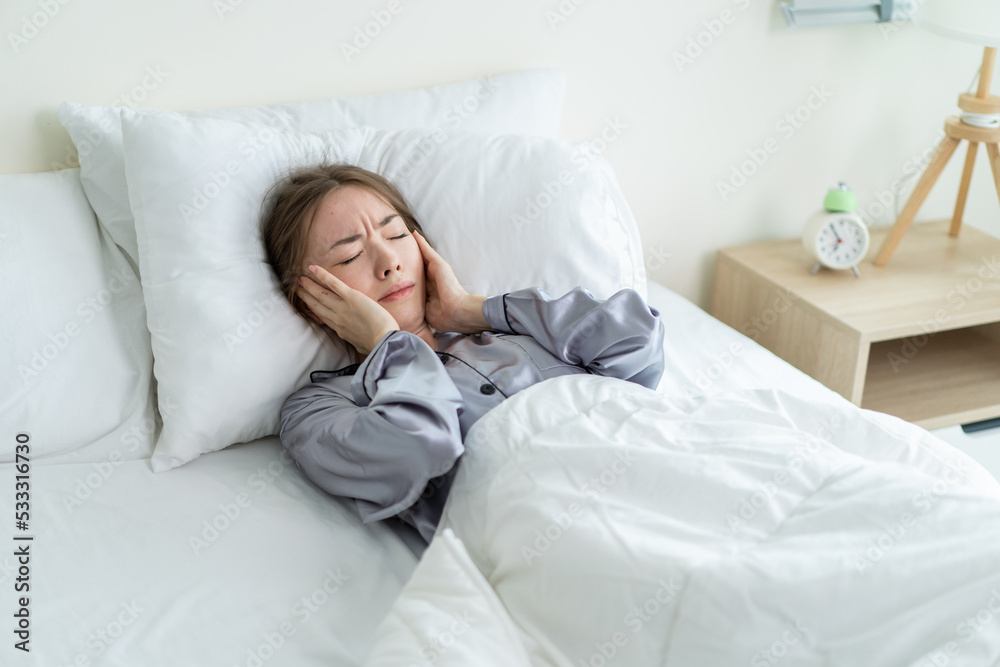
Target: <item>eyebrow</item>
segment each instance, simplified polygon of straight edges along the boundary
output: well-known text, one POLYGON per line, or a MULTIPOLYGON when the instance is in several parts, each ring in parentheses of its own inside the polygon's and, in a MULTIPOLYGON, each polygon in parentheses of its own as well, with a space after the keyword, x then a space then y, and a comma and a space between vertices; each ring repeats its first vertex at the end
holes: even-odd
MULTIPOLYGON (((344 238, 334 243, 328 250, 332 250, 338 246, 350 243, 358 240, 363 237, 360 233, 344 238)), ((376 228, 381 229, 390 223, 394 218, 398 217, 398 214, 392 213, 387 216, 377 224, 376 228)))

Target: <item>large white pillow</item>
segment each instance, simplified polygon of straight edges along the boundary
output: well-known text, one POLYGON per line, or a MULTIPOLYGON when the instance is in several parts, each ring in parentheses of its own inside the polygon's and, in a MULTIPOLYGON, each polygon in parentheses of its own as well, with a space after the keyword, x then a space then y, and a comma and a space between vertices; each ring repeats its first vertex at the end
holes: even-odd
POLYGON ((375 645, 363 667, 469 667, 531 667, 531 662, 516 626, 495 592, 473 562, 461 541, 451 529, 444 529, 434 537, 388 615, 376 630, 375 645))
POLYGON ((338 368, 350 362, 343 352, 326 345, 283 298, 260 244, 258 225, 263 195, 292 168, 328 161, 346 161, 383 174, 400 189, 432 242, 470 293, 490 296, 537 284, 558 296, 581 284, 603 299, 627 286, 647 295, 638 230, 606 160, 586 158, 577 145, 551 138, 418 129, 395 131, 353 128, 318 135, 283 132, 248 124, 151 110, 122 112, 126 170, 138 237, 139 258, 161 408, 170 405, 151 463, 156 472, 176 467, 201 454, 277 432, 280 409, 286 397, 306 381, 311 370, 338 368))
MULTIPOLYGON (((276 129, 309 132, 319 132, 364 125, 388 129, 435 127, 557 137, 565 86, 565 73, 553 68, 539 68, 421 89, 300 102, 280 105, 181 112, 190 117, 222 119, 253 123, 276 129)), ((120 107, 91 106, 66 102, 59 107, 59 118, 77 148, 84 189, 100 221, 137 267, 138 251, 122 153, 120 107)))
POLYGON ((94 469, 94 481, 81 477, 81 495, 103 481, 114 462, 150 457, 158 427, 152 378, 152 356, 139 280, 119 249, 97 221, 81 186, 79 168, 54 172, 0 176, 0 350, 0 463, 13 461, 19 433, 28 438, 26 453, 29 461, 55 458, 67 462, 102 463, 94 469))

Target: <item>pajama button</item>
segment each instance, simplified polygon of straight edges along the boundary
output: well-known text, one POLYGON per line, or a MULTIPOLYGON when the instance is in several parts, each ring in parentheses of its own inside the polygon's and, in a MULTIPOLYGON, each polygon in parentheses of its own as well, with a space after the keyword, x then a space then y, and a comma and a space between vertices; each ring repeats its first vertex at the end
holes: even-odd
POLYGON ((481 393, 487 395, 491 395, 496 392, 496 387, 491 384, 483 384, 480 388, 481 393))

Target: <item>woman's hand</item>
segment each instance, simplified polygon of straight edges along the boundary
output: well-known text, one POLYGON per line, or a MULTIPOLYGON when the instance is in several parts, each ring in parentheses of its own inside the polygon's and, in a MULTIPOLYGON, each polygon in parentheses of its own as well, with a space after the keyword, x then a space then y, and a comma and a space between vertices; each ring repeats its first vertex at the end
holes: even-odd
POLYGON ((471 334, 491 329, 482 313, 482 303, 486 297, 471 295, 462 287, 450 266, 426 241, 419 232, 414 230, 413 234, 416 239, 424 261, 426 293, 425 318, 428 324, 438 331, 471 334))
POLYGON ((363 356, 367 356, 388 331, 400 329, 398 324, 390 313, 376 301, 365 294, 348 286, 338 278, 321 267, 315 265, 315 276, 301 276, 297 294, 306 303, 313 319, 332 328, 340 338, 354 346, 363 356))

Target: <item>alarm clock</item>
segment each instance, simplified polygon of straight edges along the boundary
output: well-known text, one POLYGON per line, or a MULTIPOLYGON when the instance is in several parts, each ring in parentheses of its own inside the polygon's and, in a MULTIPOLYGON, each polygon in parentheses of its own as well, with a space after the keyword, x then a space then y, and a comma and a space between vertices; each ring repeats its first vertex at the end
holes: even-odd
POLYGON ((829 190, 824 200, 824 209, 811 216, 804 228, 802 239, 805 249, 816 262, 810 273, 814 274, 822 267, 838 270, 851 268, 857 278, 861 276, 856 265, 868 254, 870 238, 867 226, 856 212, 857 203, 855 196, 842 181, 838 187, 829 190))

